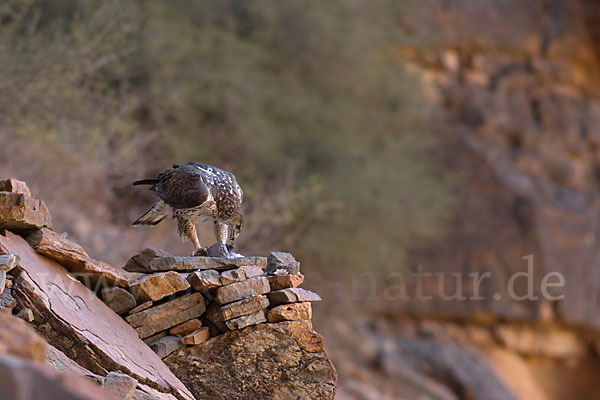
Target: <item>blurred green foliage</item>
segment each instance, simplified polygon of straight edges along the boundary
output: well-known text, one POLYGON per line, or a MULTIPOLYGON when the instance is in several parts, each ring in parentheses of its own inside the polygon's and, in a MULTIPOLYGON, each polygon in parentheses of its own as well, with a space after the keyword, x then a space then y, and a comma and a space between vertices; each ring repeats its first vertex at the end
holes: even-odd
POLYGON ((371 268, 375 263, 400 264, 408 249, 441 232, 453 206, 445 173, 439 169, 433 155, 440 146, 428 122, 433 111, 422 97, 417 78, 406 75, 399 49, 405 39, 396 25, 404 13, 404 0, 285 1, 263 0, 182 0, 168 1, 31 0, 5 2, 0 8, 0 167, 18 172, 28 180, 43 180, 57 196, 78 193, 65 207, 110 208, 114 223, 124 227, 148 202, 147 195, 137 195, 127 187, 130 181, 169 166, 171 162, 201 161, 234 171, 245 191, 248 225, 242 237, 246 251, 289 250, 324 267, 371 268))

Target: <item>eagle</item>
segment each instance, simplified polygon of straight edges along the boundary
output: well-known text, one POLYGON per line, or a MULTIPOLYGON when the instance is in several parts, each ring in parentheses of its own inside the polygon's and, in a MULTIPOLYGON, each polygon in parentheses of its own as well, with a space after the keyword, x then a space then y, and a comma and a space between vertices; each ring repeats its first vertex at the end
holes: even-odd
POLYGON ((214 233, 218 243, 222 243, 227 246, 227 239, 231 239, 232 245, 227 248, 233 248, 233 242, 239 234, 243 226, 244 216, 242 206, 243 192, 234 175, 217 167, 196 162, 189 162, 185 164, 173 164, 172 168, 159 172, 155 179, 144 179, 133 182, 133 185, 153 185, 149 188, 156 193, 159 199, 155 204, 132 224, 133 226, 144 225, 156 225, 170 214, 177 221, 178 233, 182 238, 188 238, 194 245, 194 255, 207 255, 206 248, 202 247, 199 241, 196 230, 196 223, 208 220, 212 220, 214 224, 214 233))

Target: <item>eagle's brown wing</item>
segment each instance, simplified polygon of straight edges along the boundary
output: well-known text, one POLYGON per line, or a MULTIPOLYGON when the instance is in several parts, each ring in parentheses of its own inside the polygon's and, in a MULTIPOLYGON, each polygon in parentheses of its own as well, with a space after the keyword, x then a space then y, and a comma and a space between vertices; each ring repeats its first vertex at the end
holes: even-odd
POLYGON ((209 189, 203 180, 203 176, 197 168, 189 165, 177 165, 176 167, 168 169, 159 173, 157 177, 158 181, 152 188, 163 201, 175 209, 181 209, 192 208, 200 205, 208 199, 210 194, 209 189))

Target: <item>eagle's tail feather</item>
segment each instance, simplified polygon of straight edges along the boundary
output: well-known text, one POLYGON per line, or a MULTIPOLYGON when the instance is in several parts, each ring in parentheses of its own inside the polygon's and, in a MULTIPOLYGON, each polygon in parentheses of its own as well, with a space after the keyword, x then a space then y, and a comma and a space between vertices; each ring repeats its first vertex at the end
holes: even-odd
POLYGON ((141 180, 136 181, 131 185, 152 185, 158 183, 158 179, 143 179, 141 180))
POLYGON ((132 223, 133 226, 142 225, 156 225, 168 216, 168 208, 162 200, 157 202, 147 211, 140 217, 132 223))

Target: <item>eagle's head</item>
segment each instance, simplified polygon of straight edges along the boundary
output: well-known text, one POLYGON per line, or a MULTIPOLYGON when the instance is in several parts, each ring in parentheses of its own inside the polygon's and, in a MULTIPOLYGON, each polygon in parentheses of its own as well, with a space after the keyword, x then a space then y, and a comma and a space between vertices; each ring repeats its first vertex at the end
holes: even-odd
POLYGON ((244 215, 243 211, 238 211, 240 212, 236 212, 229 222, 230 230, 229 228, 230 233, 230 237, 229 239, 233 242, 239 235, 244 225, 244 215))

